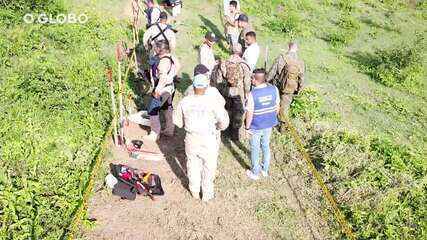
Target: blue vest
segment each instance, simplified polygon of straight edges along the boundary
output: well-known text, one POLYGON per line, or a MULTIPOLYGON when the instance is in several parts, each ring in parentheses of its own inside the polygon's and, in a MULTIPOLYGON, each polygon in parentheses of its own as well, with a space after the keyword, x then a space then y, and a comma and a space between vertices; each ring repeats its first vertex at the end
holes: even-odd
POLYGON ((251 92, 254 102, 254 109, 253 120, 250 129, 258 130, 270 128, 276 126, 278 123, 277 112, 277 108, 276 101, 278 97, 277 94, 276 87, 272 85, 267 85, 267 87, 259 88, 254 88, 251 92))

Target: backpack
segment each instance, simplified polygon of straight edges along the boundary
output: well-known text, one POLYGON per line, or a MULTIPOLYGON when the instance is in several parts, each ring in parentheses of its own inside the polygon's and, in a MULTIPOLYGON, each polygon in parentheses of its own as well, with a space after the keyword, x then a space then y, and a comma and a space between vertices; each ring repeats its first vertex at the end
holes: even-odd
POLYGON ((301 72, 301 61, 297 59, 294 58, 284 57, 285 63, 286 63, 279 76, 279 85, 278 87, 280 92, 290 94, 290 93, 294 94, 300 87, 300 81, 299 77, 301 72))
POLYGON ((250 70, 250 68, 245 62, 241 62, 235 63, 236 62, 227 61, 226 64, 226 74, 225 79, 227 79, 227 81, 230 87, 237 87, 239 83, 244 77, 245 71, 242 64, 246 65, 250 70))
POLYGON ((117 178, 118 182, 114 187, 112 191, 113 195, 120 196, 122 199, 135 200, 137 194, 143 194, 149 197, 154 200, 153 195, 164 195, 164 191, 162 187, 160 178, 158 175, 150 173, 137 172, 137 169, 132 168, 125 165, 119 164, 110 164, 110 169, 113 176, 117 178))

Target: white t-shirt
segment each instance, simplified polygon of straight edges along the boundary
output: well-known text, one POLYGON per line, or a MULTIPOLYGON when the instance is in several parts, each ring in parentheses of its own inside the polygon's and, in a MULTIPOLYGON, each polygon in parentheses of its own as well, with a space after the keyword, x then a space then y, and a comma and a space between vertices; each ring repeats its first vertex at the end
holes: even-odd
POLYGON ((252 71, 255 69, 257 64, 260 53, 260 48, 258 44, 259 43, 254 43, 249 46, 248 46, 243 55, 243 58, 245 61, 250 67, 252 71))

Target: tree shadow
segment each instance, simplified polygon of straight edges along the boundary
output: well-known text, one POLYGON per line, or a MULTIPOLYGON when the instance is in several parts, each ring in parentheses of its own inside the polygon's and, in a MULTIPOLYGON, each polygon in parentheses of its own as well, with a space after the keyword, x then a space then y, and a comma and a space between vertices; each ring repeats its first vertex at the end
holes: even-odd
POLYGON ((356 51, 346 55, 347 58, 351 60, 352 63, 358 67, 359 72, 363 73, 367 75, 373 80, 379 83, 381 83, 381 82, 377 77, 375 73, 375 68, 376 70, 381 63, 381 62, 377 55, 367 52, 356 51))
POLYGON ((380 24, 376 22, 370 18, 363 18, 362 17, 361 22, 364 23, 369 26, 374 28, 378 28, 383 29, 388 32, 390 32, 401 33, 401 32, 397 27, 393 27, 388 24, 380 24))
POLYGON ((223 51, 228 52, 229 50, 228 48, 224 46, 223 40, 225 40, 225 38, 221 30, 210 20, 203 16, 199 14, 199 16, 204 25, 208 30, 212 32, 217 36, 219 37, 220 41, 218 41, 218 45, 223 51))
MULTIPOLYGON (((221 139, 224 145, 231 153, 235 159, 236 159, 243 169, 250 169, 250 167, 248 163, 246 162, 244 157, 237 151, 236 151, 232 145, 232 141, 230 139, 227 135, 228 134, 222 134, 221 137, 221 139)), ((249 154, 249 150, 241 143, 240 142, 238 143, 235 142, 238 147, 248 156, 249 154)))

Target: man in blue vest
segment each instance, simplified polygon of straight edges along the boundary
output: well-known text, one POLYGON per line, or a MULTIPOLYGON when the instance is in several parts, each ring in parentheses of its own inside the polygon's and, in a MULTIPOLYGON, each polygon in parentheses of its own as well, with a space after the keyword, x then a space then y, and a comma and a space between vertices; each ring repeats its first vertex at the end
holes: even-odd
POLYGON ((272 128, 278 125, 278 115, 280 108, 280 96, 277 87, 266 83, 266 73, 264 69, 255 69, 252 79, 253 90, 249 94, 247 101, 246 111, 246 130, 250 137, 251 158, 252 166, 251 170, 247 170, 246 175, 253 180, 258 180, 260 175, 260 174, 267 178, 268 174, 271 156, 270 151, 270 139, 272 131, 272 128), (261 148, 263 157, 262 169, 260 163, 260 152, 261 148))

